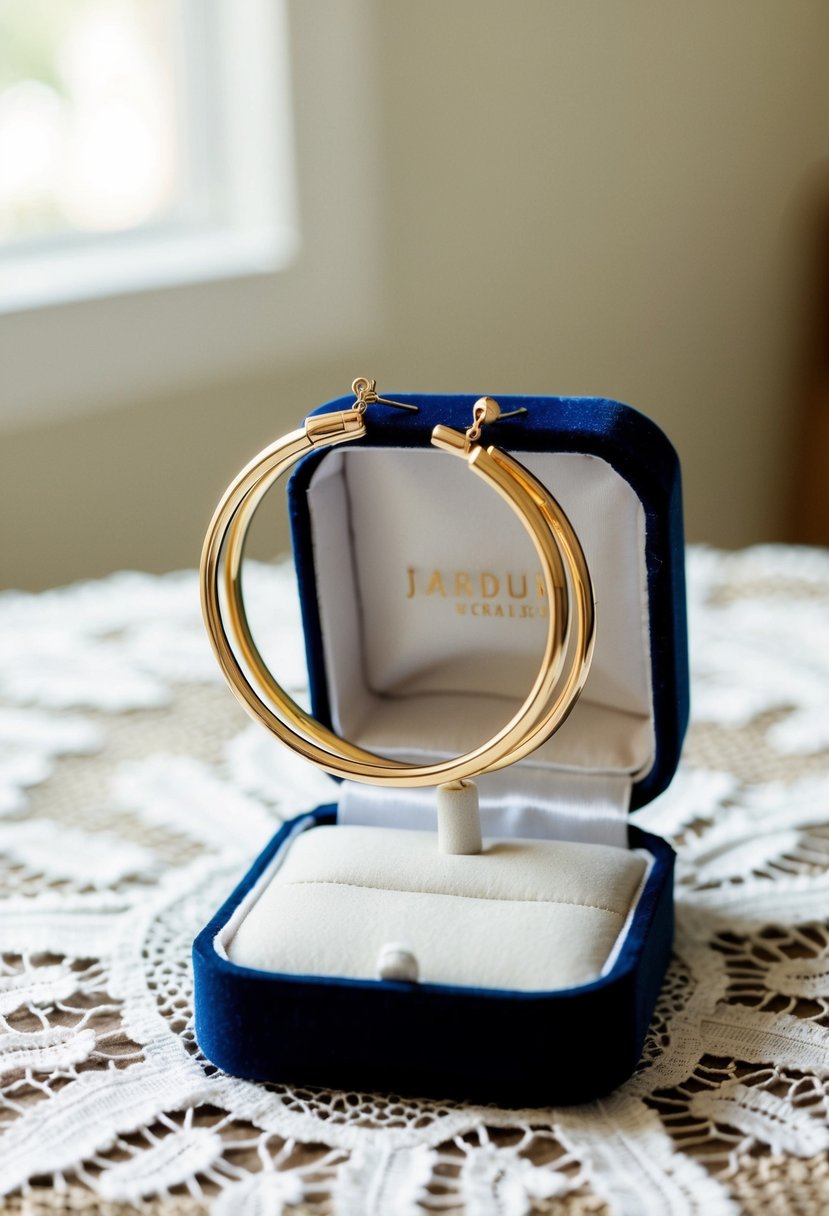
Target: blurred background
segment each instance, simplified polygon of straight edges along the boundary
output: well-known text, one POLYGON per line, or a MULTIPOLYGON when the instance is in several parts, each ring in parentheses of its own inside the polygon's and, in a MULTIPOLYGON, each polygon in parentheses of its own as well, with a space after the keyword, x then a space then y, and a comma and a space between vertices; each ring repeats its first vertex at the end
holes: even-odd
MULTIPOLYGON (((637 406, 664 427, 683 458, 688 538, 730 548, 765 540, 829 542, 829 71, 829 6, 822 0, 697 0, 692 6, 649 0, 452 0, 318 0, 0 0, 0 576, 3 585, 34 589, 127 567, 156 571, 195 565, 211 508, 238 467, 317 404, 345 392, 356 374, 377 377, 380 390, 607 395, 637 406)), ((287 528, 275 512, 267 541, 272 552, 287 547, 287 528)))

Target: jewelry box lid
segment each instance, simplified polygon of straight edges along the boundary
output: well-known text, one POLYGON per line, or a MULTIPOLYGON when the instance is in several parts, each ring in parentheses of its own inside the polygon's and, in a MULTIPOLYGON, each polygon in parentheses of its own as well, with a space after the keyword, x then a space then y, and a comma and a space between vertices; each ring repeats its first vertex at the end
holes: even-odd
MULTIPOLYGON (((307 655, 312 709, 315 717, 364 746, 403 758, 406 732, 412 729, 417 756, 430 746, 445 752, 443 734, 453 689, 466 696, 465 707, 485 706, 504 687, 521 700, 524 637, 542 627, 532 570, 513 568, 514 546, 505 506, 461 476, 431 444, 432 427, 441 423, 463 430, 470 425, 476 395, 389 394, 390 399, 418 407, 415 413, 372 403, 366 412, 366 436, 355 445, 308 455, 289 480, 289 509, 307 655)), ((579 705, 552 742, 550 768, 572 778, 624 769, 629 775, 629 809, 644 805, 665 789, 675 773, 688 720, 689 688, 680 464, 673 446, 653 421, 627 405, 606 399, 496 395, 503 414, 517 413, 489 428, 485 437, 527 465, 558 499, 582 539, 596 590, 597 640, 593 667, 579 705)), ((349 409, 354 398, 343 396, 317 409, 316 414, 349 409)))

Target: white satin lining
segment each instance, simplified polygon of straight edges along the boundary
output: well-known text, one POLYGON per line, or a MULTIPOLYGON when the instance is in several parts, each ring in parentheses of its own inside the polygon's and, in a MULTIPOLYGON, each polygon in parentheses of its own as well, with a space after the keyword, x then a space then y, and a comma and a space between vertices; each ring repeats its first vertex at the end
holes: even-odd
MULTIPOLYGON (((404 449, 342 449, 327 455, 312 477, 308 493, 318 598, 332 718, 338 733, 381 754, 414 762, 460 754, 485 741, 510 718, 534 678, 546 628, 544 618, 468 615, 471 604, 539 605, 534 589, 535 553, 519 522, 491 490, 439 452, 404 449), (497 575, 502 595, 486 598, 479 591, 485 571, 497 575), (469 575, 473 596, 455 594, 459 570, 469 575), (511 574, 513 589, 528 588, 524 599, 510 601, 503 594, 511 574)), ((631 487, 605 460, 577 453, 537 453, 518 456, 556 495, 580 536, 594 581, 598 620, 595 656, 585 690, 567 721, 544 746, 520 763, 480 781, 485 834, 625 843, 631 784, 650 771, 655 753, 643 505, 631 487)), ((346 786, 342 798, 342 822, 433 827, 435 794, 346 786)))
MULTIPOLYGON (((522 771, 520 784, 516 783, 514 771, 510 768, 476 778, 479 789, 482 833, 485 837, 537 839, 551 839, 627 847, 627 819, 631 788, 630 778, 623 775, 550 774, 538 768, 522 771)), ((435 789, 396 789, 364 786, 344 781, 339 800, 338 823, 351 825, 384 826, 429 831, 437 830, 435 789)))

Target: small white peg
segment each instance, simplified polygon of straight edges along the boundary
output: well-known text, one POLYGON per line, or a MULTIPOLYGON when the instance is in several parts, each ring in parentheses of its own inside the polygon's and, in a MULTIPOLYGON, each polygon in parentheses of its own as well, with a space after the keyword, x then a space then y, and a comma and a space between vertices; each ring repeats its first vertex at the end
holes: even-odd
POLYGON ((415 954, 405 945, 395 942, 384 943, 380 950, 377 959, 377 974, 379 979, 412 982, 417 982, 419 975, 419 966, 415 954))
POLYGON ((478 792, 475 782, 465 780, 441 784, 437 788, 438 850, 447 854, 468 855, 481 853, 482 845, 478 792))

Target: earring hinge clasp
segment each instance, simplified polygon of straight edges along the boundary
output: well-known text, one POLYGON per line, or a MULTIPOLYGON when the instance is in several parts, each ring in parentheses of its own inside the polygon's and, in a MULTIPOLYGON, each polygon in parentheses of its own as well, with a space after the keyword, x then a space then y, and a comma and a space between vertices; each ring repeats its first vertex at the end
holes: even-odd
MULTIPOLYGON (((355 400, 350 410, 329 414, 310 416, 305 423, 306 434, 315 445, 327 443, 339 443, 358 438, 365 434, 365 425, 363 417, 369 404, 380 403, 413 412, 419 412, 416 405, 396 401, 382 397, 376 391, 376 381, 365 377, 357 377, 352 384, 355 400)), ((467 452, 473 443, 479 442, 484 426, 529 412, 524 406, 504 413, 496 399, 487 396, 479 398, 473 406, 473 421, 463 434, 467 452)))
POLYGON ((352 390, 355 395, 355 401, 352 409, 359 413, 364 413, 369 404, 379 403, 413 412, 418 412, 418 407, 412 404, 395 401, 379 396, 376 391, 376 380, 365 377, 357 377, 352 384, 352 390))

